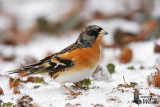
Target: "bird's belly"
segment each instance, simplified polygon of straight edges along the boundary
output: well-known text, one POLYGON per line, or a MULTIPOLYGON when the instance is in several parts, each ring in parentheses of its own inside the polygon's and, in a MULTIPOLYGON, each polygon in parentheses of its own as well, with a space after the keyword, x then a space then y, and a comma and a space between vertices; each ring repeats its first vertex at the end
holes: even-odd
POLYGON ((90 75, 94 72, 95 68, 93 69, 87 69, 78 71, 74 71, 62 74, 61 74, 57 77, 55 79, 57 82, 66 83, 74 82, 72 83, 77 82, 83 80, 90 76, 92 76, 90 75))

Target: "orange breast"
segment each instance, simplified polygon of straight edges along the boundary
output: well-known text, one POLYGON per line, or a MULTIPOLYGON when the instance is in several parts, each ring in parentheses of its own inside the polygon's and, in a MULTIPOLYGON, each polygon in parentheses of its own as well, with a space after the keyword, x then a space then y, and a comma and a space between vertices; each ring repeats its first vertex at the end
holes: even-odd
POLYGON ((78 70, 80 70, 84 68, 92 69, 96 67, 95 66, 98 64, 100 57, 100 50, 99 43, 101 39, 100 38, 96 40, 96 41, 91 48, 85 48, 77 49, 69 53, 64 54, 62 57, 68 59, 66 58, 71 59, 75 61, 75 65, 72 69, 72 71, 75 70, 73 71, 78 70))

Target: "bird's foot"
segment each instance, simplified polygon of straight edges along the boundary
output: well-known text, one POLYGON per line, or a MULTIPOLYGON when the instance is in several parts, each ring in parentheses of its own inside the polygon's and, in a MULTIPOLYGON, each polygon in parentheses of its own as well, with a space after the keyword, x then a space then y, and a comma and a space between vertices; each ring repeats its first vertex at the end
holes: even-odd
POLYGON ((77 83, 73 83, 74 85, 72 86, 76 89, 84 89, 86 88, 78 84, 81 82, 75 82, 77 83))
POLYGON ((62 84, 62 87, 66 88, 75 99, 79 94, 80 96, 80 92, 76 93, 66 86, 64 85, 66 84, 62 84))
POLYGON ((75 98, 79 95, 80 95, 81 92, 76 93, 73 91, 71 91, 70 94, 75 98))

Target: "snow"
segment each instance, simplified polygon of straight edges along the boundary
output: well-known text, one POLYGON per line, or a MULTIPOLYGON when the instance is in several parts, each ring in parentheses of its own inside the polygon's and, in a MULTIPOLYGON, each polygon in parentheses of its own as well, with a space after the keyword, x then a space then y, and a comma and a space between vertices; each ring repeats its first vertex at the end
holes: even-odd
MULTIPOLYGON (((118 84, 123 84, 123 75, 127 83, 133 82, 137 82, 139 84, 137 88, 140 89, 140 93, 142 93, 145 95, 149 95, 149 91, 153 92, 160 95, 160 90, 150 87, 149 89, 146 79, 151 72, 155 72, 153 66, 158 65, 156 61, 160 56, 159 54, 155 55, 153 51, 155 41, 156 42, 160 42, 160 40, 149 41, 136 43, 131 43, 129 46, 132 50, 134 54, 131 62, 127 64, 120 64, 117 60, 118 54, 119 56, 120 50, 118 49, 104 49, 103 53, 104 57, 99 64, 103 67, 103 71, 104 76, 103 80, 92 80, 92 84, 89 90, 85 91, 79 90, 82 94, 75 99, 70 99, 68 95, 63 94, 68 93, 66 89, 61 88, 59 83, 56 82, 50 78, 43 76, 45 80, 48 84, 34 83, 30 83, 22 84, 23 88, 20 88, 21 95, 13 95, 11 90, 9 88, 9 78, 5 77, 0 78, 0 85, 4 91, 4 95, 0 97, 3 101, 16 103, 17 99, 24 95, 28 95, 33 98, 33 102, 37 105, 41 107, 55 106, 64 107, 66 103, 77 104, 81 104, 81 106, 91 106, 97 104, 102 104, 105 106, 129 106, 131 105, 135 107, 139 105, 132 103, 133 97, 133 92, 134 92, 133 88, 121 88, 124 90, 129 90, 123 92, 123 93, 119 90, 112 88, 116 88, 118 84), (113 63, 116 67, 116 73, 111 75, 107 72, 106 67, 107 63, 113 63), (127 67, 132 66, 133 64, 136 70, 128 70, 127 67), (32 89, 36 85, 40 85, 39 89, 32 89), (146 68, 142 70, 139 68, 142 64, 146 68), (114 98, 118 100, 112 101, 108 100, 111 98, 114 98)), ((76 40, 77 36, 72 35, 68 37, 57 38, 53 36, 45 36, 43 37, 39 35, 27 44, 20 46, 16 46, 14 51, 17 56, 24 57, 27 55, 31 55, 35 57, 39 60, 44 57, 47 52, 50 51, 56 52, 62 49, 76 40)), ((13 63, 15 62, 9 64, 0 62, 2 67, 1 68, 1 74, 6 74, 6 70, 11 70, 12 67, 15 68, 18 66, 13 63)), ((14 47, 1 46, 0 49, 1 52, 5 48, 8 52, 14 47)), ((150 106, 148 105, 140 105, 143 106, 150 106)), ((13 74, 12 77, 16 77, 13 74)), ((72 84, 68 84, 69 87, 72 84)), ((40 76, 42 75, 37 75, 40 76)))

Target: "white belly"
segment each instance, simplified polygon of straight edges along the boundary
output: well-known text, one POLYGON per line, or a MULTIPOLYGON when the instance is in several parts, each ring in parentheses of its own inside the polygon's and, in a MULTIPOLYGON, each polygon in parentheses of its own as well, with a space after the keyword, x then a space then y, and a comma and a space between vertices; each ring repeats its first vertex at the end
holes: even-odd
POLYGON ((88 69, 79 71, 75 71, 74 73, 74 71, 67 74, 62 74, 60 75, 56 78, 54 79, 58 82, 65 83, 74 82, 72 83, 77 82, 83 80, 90 76, 91 76, 95 69, 96 68, 92 69, 88 69))

